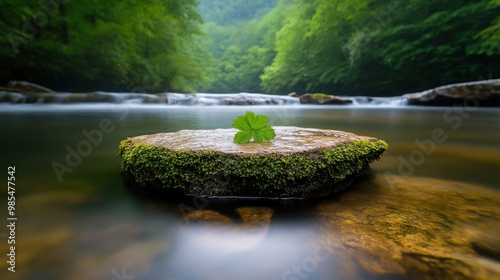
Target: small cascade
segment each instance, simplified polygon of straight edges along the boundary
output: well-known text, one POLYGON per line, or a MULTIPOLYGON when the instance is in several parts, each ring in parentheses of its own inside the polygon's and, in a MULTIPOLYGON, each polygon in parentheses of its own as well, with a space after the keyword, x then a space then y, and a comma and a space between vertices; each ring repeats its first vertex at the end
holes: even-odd
POLYGON ((167 103, 171 105, 288 105, 301 104, 298 98, 276 95, 259 94, 249 93, 223 94, 214 94, 204 93, 188 94, 168 93, 167 96, 168 101, 167 103))
MULTIPOLYGON (((160 93, 156 94, 140 93, 124 93, 102 92, 78 93, 23 93, 0 91, 0 103, 23 104, 69 104, 92 103, 133 104, 159 104, 169 106, 197 106, 230 105, 296 105, 300 104, 300 98, 286 96, 251 93, 218 94, 208 93, 195 93, 191 94, 171 93, 160 93)), ((407 105, 407 99, 403 97, 379 97, 357 96, 353 97, 345 96, 341 96, 342 99, 353 101, 349 104, 339 105, 329 105, 333 106, 364 107, 380 106, 385 107, 394 107, 407 105)))
POLYGON ((366 107, 378 106, 389 107, 394 107, 403 106, 407 105, 407 99, 402 97, 375 97, 363 96, 347 97, 343 96, 340 98, 353 101, 351 106, 366 107))
POLYGON ((126 103, 141 104, 154 104, 177 105, 191 106, 230 105, 291 105, 300 104, 299 99, 293 97, 274 95, 243 93, 227 94, 215 94, 199 93, 191 94, 169 93, 150 94, 144 93, 120 93, 102 92, 80 93, 23 93, 0 91, 0 103, 5 103, 20 104, 18 103, 30 104, 34 103, 41 104, 64 104, 87 103, 107 103, 122 104, 126 103))
POLYGON ((115 93, 103 92, 81 93, 23 93, 0 91, 0 103, 11 103, 15 104, 22 103, 28 104, 32 103, 43 104, 61 104, 84 103, 163 103, 166 97, 161 95, 136 93, 115 93))
MULTIPOLYGON (((78 104, 92 103, 115 104, 153 104, 169 106, 219 106, 240 105, 244 106, 253 105, 297 105, 302 103, 312 106, 358 107, 362 108, 377 107, 429 106, 453 106, 458 103, 463 104, 472 101, 477 102, 477 106, 494 107, 500 106, 500 79, 482 81, 449 85, 421 92, 391 97, 349 96, 339 96, 320 94, 305 94, 299 97, 253 93, 193 93, 187 94, 166 92, 154 94, 146 93, 122 93, 108 92, 68 93, 46 92, 33 93, 6 91, 16 89, 4 88, 0 92, 0 103, 9 104, 78 104)), ((28 83, 32 89, 33 84, 28 83)))

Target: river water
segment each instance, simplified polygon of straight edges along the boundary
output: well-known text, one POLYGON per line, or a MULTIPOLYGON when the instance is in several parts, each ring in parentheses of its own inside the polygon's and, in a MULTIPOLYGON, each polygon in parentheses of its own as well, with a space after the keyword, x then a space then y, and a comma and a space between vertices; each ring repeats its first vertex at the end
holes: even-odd
POLYGON ((13 234, 4 226, 0 233, 0 279, 137 279, 422 279, 441 275, 462 277, 472 279, 499 275, 498 240, 489 230, 498 228, 500 220, 495 214, 500 205, 496 198, 500 193, 500 110, 487 108, 355 107, 290 105, 270 106, 177 106, 126 104, 63 105, 59 104, 5 104, 0 106, 0 139, 3 187, 1 193, 1 216, 7 225, 7 166, 15 166, 16 227, 15 274, 9 271, 7 237, 13 234), (344 194, 315 201, 195 200, 173 201, 167 198, 144 195, 131 188, 121 176, 117 148, 120 141, 130 136, 187 129, 231 128, 232 119, 248 110, 268 115, 270 124, 343 130, 384 139, 390 144, 387 154, 373 165, 369 175, 344 194), (428 249, 429 256, 439 251, 448 260, 459 260, 465 269, 450 272, 449 267, 437 265, 425 258, 407 259, 428 249), (365 224, 359 220, 367 218, 368 205, 389 204, 401 200, 399 210, 365 224), (423 230, 438 240, 446 227, 459 226, 464 228, 441 244, 416 239, 423 230), (457 208, 447 208, 456 202, 435 189, 457 194, 457 208), (483 232, 491 250, 477 248, 483 232), (449 224, 441 229, 439 221, 428 218, 436 213, 449 224), (476 208, 465 211, 463 216, 453 216, 463 208, 460 203, 476 208), (410 234, 397 231, 410 225, 419 226, 410 234), (389 220, 408 219, 404 226, 396 222, 384 226, 389 220), (396 231, 388 233, 383 230, 394 226, 396 231), (473 241, 461 240, 469 233, 473 241))

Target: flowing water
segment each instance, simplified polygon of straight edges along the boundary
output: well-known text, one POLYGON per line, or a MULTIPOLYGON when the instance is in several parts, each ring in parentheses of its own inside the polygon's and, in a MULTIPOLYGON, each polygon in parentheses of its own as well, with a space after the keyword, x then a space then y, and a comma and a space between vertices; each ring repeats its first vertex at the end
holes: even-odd
POLYGON ((176 106, 129 104, 41 104, 2 104, 0 108, 0 139, 3 187, 1 192, 3 221, 7 224, 7 166, 15 166, 16 228, 15 274, 9 271, 7 237, 12 234, 5 225, 0 230, 0 279, 137 279, 404 279, 448 275, 449 267, 433 265, 432 258, 418 258, 425 250, 445 252, 446 260, 459 260, 464 270, 449 273, 471 279, 499 275, 498 241, 493 231, 489 250, 475 243, 481 235, 497 229, 500 221, 496 214, 500 204, 496 199, 500 192, 500 109, 457 108, 321 106, 290 105, 268 106, 176 106), (271 124, 343 130, 384 139, 390 147, 386 155, 373 165, 369 175, 344 194, 314 201, 277 201, 243 200, 213 201, 190 199, 174 201, 164 197, 153 197, 139 193, 128 185, 121 176, 117 148, 120 141, 130 136, 187 129, 229 128, 233 119, 249 110, 268 115, 271 124), (381 204, 393 205, 386 217, 373 218, 368 212, 381 204), (446 245, 432 244, 441 234, 448 234, 446 245), (386 234, 382 230, 392 227, 405 230, 404 236, 395 231, 386 234), (421 243, 419 228, 433 238, 421 243), (469 243, 461 237, 470 235, 476 241, 469 243), (412 218, 407 223, 389 222, 412 218), (454 227, 462 229, 451 236, 454 227), (446 222, 446 233, 439 226, 446 222), (357 228, 362 223, 363 236, 357 228), (410 233, 409 226, 418 227, 410 233), (443 189, 450 197, 443 197, 443 189))

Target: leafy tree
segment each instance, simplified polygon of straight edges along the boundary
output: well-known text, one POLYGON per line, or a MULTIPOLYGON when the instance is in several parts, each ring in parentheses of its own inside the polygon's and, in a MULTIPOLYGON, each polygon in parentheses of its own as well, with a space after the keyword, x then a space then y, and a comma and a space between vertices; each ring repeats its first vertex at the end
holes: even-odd
POLYGON ((369 44, 359 45, 354 44, 346 46, 351 54, 358 52, 357 56, 351 55, 351 66, 348 75, 343 81, 354 91, 360 91, 366 93, 373 91, 379 94, 387 94, 392 95, 400 93, 423 90, 445 84, 475 80, 480 76, 499 76, 500 72, 497 65, 500 60, 500 52, 484 51, 484 43, 477 39, 477 34, 482 30, 488 27, 500 11, 487 1, 441 1, 437 3, 431 3, 424 1, 408 1, 399 14, 395 14, 386 28, 380 28, 370 33, 372 39, 369 44))
POLYGON ((25 79, 62 90, 93 90, 182 91, 194 91, 208 82, 202 64, 205 55, 199 46, 199 41, 201 18, 197 12, 195 0, 149 0, 145 1, 123 0, 111 0, 107 1, 85 0, 63 4, 63 1, 19 1, 7 0, 2 3, 0 26, 5 27, 6 37, 2 35, 0 57, 9 63, 0 66, 0 79, 4 82, 10 79, 25 79), (33 36, 25 31, 27 25, 35 26, 36 30, 33 36), (14 46, 8 38, 17 36, 14 46), (55 3, 55 6, 45 7, 45 3, 55 3))
POLYGON ((444 84, 474 80, 481 76, 500 77, 500 0, 445 0, 432 2, 421 0, 254 0, 200 0, 199 9, 196 0, 112 0, 50 1, 2 0, 0 6, 0 84, 12 79, 27 80, 60 90, 100 90, 153 92, 158 91, 265 92, 269 93, 306 92, 322 92, 353 95, 392 95, 421 90, 444 84))
POLYGON ((500 11, 497 5, 493 5, 487 0, 470 2, 466 1, 449 1, 430 2, 421 0, 393 1, 382 1, 366 0, 340 1, 318 0, 314 1, 301 1, 297 9, 278 33, 276 44, 277 55, 262 76, 262 85, 267 92, 308 91, 323 91, 339 94, 391 95, 420 90, 449 83, 474 80, 480 75, 500 76, 500 72, 497 66, 499 61, 497 26, 491 26, 500 11))
POLYGON ((260 77, 263 73, 264 68, 270 64, 276 53, 274 44, 276 32, 280 29, 287 16, 290 11, 290 6, 293 0, 281 0, 277 6, 271 10, 263 17, 259 17, 260 13, 254 11, 260 11, 267 9, 269 4, 274 1, 263 2, 258 6, 259 0, 251 5, 256 5, 253 13, 256 17, 249 21, 239 20, 232 23, 223 25, 215 22, 208 22, 204 24, 204 31, 208 34, 204 43, 213 58, 210 62, 214 83, 204 90, 214 92, 262 92, 260 77))
POLYGON ((234 25, 240 22, 246 22, 264 15, 276 6, 277 0, 254 0, 250 1, 244 0, 200 0, 200 5, 199 7, 200 13, 207 22, 213 22, 221 26, 234 25))
MULTIPOLYGON (((492 25, 488 27, 479 33, 476 38, 482 39, 482 43, 480 47, 474 50, 476 53, 485 54, 489 56, 495 55, 500 53, 500 16, 497 16, 492 25)), ((500 0, 493 0, 491 3, 494 8, 495 6, 497 11, 500 4, 500 0)))

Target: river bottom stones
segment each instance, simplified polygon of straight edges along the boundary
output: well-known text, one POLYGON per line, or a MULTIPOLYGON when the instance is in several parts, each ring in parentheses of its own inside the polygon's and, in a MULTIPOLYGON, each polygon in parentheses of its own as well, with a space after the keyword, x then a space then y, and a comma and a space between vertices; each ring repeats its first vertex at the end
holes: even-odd
MULTIPOLYGON (((315 212, 320 220, 323 236, 332 252, 331 259, 339 260, 339 270, 337 275, 345 275, 357 274, 360 269, 377 279, 500 279, 500 198, 498 191, 464 183, 428 178, 379 175, 363 181, 354 188, 340 194, 334 199, 323 200, 315 206, 315 212)), ((360 277, 345 276, 340 279, 360 279, 360 277)))
MULTIPOLYGON (((211 204, 202 209, 193 210, 187 214, 182 213, 182 217, 193 223, 189 227, 197 228, 201 224, 206 230, 204 234, 222 235, 228 232, 254 236, 249 240, 261 239, 257 245, 246 246, 244 252, 201 251, 196 254, 210 254, 210 260, 216 260, 212 267, 218 267, 243 256, 260 256, 246 258, 247 262, 261 262, 262 267, 281 268, 279 260, 287 259, 279 279, 316 279, 429 279, 448 279, 481 280, 500 279, 500 194, 498 190, 460 182, 429 178, 375 174, 336 196, 302 204, 293 208, 263 207, 256 203, 243 206, 236 204, 230 209, 211 204), (281 240, 288 238, 290 243, 280 246, 281 251, 293 247, 293 253, 283 254, 278 257, 271 256, 267 251, 258 251, 274 242, 277 231, 281 240), (304 215, 308 221, 314 221, 314 226, 304 226, 304 215), (278 229, 284 220, 289 221, 286 228, 278 229), (298 273, 287 273, 286 269, 294 270, 298 273)), ((214 279, 223 279, 224 271, 214 279)))
POLYGON ((122 172, 137 183, 143 186, 174 191, 187 195, 206 196, 227 196, 293 198, 309 198, 323 196, 340 191, 350 185, 354 179, 366 172, 371 162, 380 158, 388 146, 385 141, 341 131, 292 127, 275 127, 276 137, 274 141, 267 143, 255 143, 237 144, 232 142, 236 129, 197 130, 182 130, 177 132, 138 136, 122 141, 119 148, 122 172))

